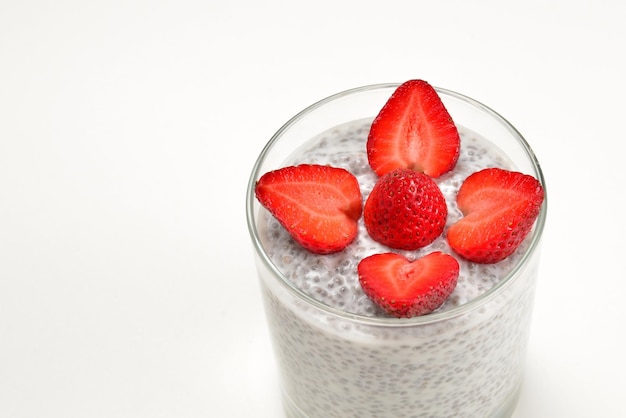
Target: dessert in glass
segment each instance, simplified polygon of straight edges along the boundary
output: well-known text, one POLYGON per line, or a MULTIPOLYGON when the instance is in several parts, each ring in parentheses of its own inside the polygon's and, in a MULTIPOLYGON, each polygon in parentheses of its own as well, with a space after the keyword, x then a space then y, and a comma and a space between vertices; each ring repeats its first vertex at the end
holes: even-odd
MULTIPOLYGON (((512 415, 521 386, 538 266, 541 238, 546 218, 545 181, 538 161, 525 139, 508 121, 485 105, 458 93, 414 80, 404 83, 380 84, 351 89, 323 99, 295 115, 268 142, 254 165, 247 189, 247 218, 271 337, 280 372, 281 386, 286 415, 290 417, 504 417, 512 415), (417 235, 431 234, 416 245, 404 245, 378 233, 395 227, 399 235, 410 228, 406 225, 384 224, 381 206, 373 205, 376 186, 389 176, 401 176, 406 187, 406 172, 420 172, 419 194, 432 183, 443 198, 425 216, 421 211, 429 198, 418 196, 407 217, 416 212, 414 225, 437 211, 437 228, 419 226, 417 235), (317 221, 310 208, 318 201, 308 189, 317 187, 347 194, 348 206, 321 215, 329 221, 319 239, 309 229, 317 221), (503 242, 492 243, 483 230, 508 229, 510 234, 503 242), (432 153, 432 144, 444 137, 454 145, 455 137, 458 145, 432 153), (412 282, 409 290, 396 290, 401 270, 412 282), (530 203, 524 207, 517 197, 531 194, 530 203), (296 225, 299 216, 308 218, 302 231, 296 225), (427 97, 412 97, 425 89, 427 97), (399 292, 410 297, 400 302, 399 292)), ((416 194, 413 182, 407 189, 416 194)))

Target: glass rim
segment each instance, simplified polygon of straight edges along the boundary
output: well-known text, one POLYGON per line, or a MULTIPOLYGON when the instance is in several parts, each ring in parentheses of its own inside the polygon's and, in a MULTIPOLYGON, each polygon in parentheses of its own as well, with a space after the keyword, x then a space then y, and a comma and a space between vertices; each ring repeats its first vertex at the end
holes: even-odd
POLYGON ((253 167, 248 183, 246 195, 246 209, 247 225, 255 251, 268 269, 279 282, 283 288, 302 301, 334 317, 371 326, 398 327, 411 327, 442 322, 478 309, 492 300, 506 289, 521 272, 538 249, 543 232, 547 215, 547 191, 544 176, 539 162, 529 144, 517 129, 496 111, 476 100, 451 90, 434 86, 437 92, 460 100, 486 113, 504 126, 520 144, 532 165, 538 180, 544 189, 544 200, 539 214, 531 233, 530 242, 525 252, 505 277, 500 280, 494 287, 468 302, 445 311, 408 318, 380 317, 373 317, 347 312, 320 302, 301 290, 285 277, 283 273, 275 266, 265 251, 258 233, 255 205, 255 188, 257 179, 262 175, 260 168, 267 155, 285 131, 314 110, 330 102, 343 97, 372 90, 395 89, 402 83, 382 83, 362 86, 342 91, 324 98, 303 109, 292 117, 281 127, 276 132, 264 146, 253 167))

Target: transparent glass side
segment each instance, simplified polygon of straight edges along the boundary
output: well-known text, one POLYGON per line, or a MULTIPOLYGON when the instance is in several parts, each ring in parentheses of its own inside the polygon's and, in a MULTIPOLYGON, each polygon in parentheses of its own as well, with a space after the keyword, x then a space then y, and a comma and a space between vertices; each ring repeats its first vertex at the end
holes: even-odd
POLYGON ((337 316, 305 302, 277 282, 272 271, 257 257, 257 262, 267 317, 281 372, 282 385, 289 401, 312 417, 370 416, 379 408, 388 412, 403 404, 406 410, 419 410, 427 416, 454 412, 465 417, 494 417, 508 399, 515 396, 521 383, 532 308, 539 255, 538 251, 519 271, 510 286, 479 308, 438 322, 392 327, 381 324, 364 323, 337 316))

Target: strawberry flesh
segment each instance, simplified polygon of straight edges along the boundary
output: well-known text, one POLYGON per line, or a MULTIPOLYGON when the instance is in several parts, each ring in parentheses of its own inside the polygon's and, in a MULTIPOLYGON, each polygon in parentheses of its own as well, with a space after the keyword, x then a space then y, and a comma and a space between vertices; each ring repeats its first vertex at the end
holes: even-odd
POLYGON ((388 100, 372 123, 367 143, 367 152, 369 164, 377 175, 381 176, 397 168, 410 168, 424 173, 435 178, 453 169, 457 162, 460 151, 460 138, 457 128, 435 89, 424 80, 409 80, 398 87, 388 100))
POLYGON ((296 166, 290 166, 266 173, 258 180, 255 189, 257 199, 281 224, 300 245, 312 252, 319 254, 328 254, 340 251, 352 242, 357 235, 358 227, 357 223, 362 213, 362 197, 357 179, 345 169, 311 164, 304 164, 296 166))
POLYGON ((439 252, 433 252, 412 262, 403 256, 395 253, 387 253, 377 254, 364 258, 358 265, 359 281, 364 291, 369 298, 389 314, 396 317, 411 317, 427 314, 435 310, 443 304, 453 291, 456 286, 459 274, 459 263, 452 256, 439 252))
POLYGON ((544 190, 538 180, 531 176, 498 168, 488 168, 470 175, 463 183, 457 195, 457 206, 464 216, 447 231, 447 239, 452 249, 464 258, 477 263, 496 263, 506 258, 516 250, 530 231, 540 211, 544 198, 544 190))

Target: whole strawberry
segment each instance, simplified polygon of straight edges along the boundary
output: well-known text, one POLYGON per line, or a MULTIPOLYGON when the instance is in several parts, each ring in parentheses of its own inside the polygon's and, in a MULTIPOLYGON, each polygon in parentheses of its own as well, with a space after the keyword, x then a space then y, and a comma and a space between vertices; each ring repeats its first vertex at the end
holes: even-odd
POLYGON ((374 240, 394 249, 413 250, 421 248, 433 242, 443 231, 446 222, 447 210, 445 199, 437 184, 427 175, 410 169, 401 168, 392 171, 381 177, 372 190, 365 204, 364 211, 364 221, 367 231, 374 240))

